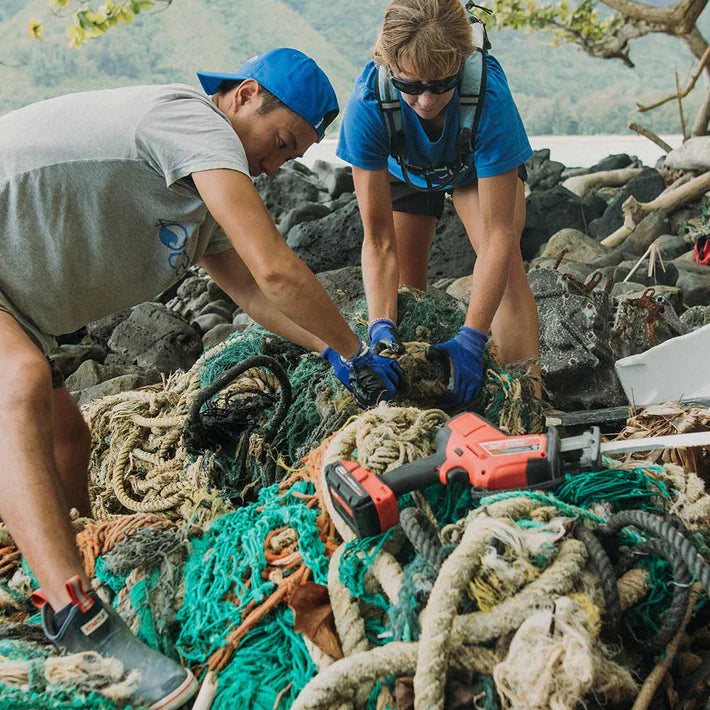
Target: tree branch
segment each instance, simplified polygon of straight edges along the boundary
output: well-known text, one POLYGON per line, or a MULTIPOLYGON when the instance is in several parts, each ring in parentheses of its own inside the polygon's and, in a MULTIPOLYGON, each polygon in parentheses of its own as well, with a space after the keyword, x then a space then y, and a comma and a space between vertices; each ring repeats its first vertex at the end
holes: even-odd
POLYGON ((625 17, 630 19, 661 24, 666 24, 671 21, 673 15, 683 3, 668 7, 655 7, 644 3, 627 0, 601 0, 601 2, 625 17))
POLYGON ((646 137, 660 147, 667 153, 671 151, 672 147, 651 130, 635 122, 629 123, 629 128, 637 133, 646 137))
POLYGON ((684 89, 668 96, 649 105, 642 105, 637 103, 638 112, 644 112, 660 106, 670 101, 677 99, 681 99, 687 96, 694 87, 704 68, 710 56, 710 46, 708 46, 700 60, 699 64, 690 79, 688 83, 684 89))
POLYGON ((647 22, 664 26, 667 33, 680 35, 687 34, 694 26, 696 21, 707 3, 707 0, 683 0, 675 5, 664 7, 656 7, 631 0, 600 0, 606 5, 620 14, 629 19, 647 22))

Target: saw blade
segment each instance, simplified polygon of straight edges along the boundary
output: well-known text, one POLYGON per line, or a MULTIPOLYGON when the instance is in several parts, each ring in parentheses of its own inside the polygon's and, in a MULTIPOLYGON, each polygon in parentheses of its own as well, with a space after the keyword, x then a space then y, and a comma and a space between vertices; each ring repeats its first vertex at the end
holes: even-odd
POLYGON ((643 438, 622 440, 601 443, 601 454, 612 453, 623 453, 673 448, 684 448, 710 446, 710 431, 667 435, 643 438))

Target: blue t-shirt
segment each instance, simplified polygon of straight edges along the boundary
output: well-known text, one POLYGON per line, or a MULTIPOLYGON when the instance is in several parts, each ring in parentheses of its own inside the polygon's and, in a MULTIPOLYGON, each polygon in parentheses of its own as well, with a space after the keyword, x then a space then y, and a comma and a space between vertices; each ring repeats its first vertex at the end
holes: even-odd
MULTIPOLYGON (((486 54, 487 74, 484 99, 474 143, 474 153, 469 160, 469 168, 455 179, 451 187, 463 185, 481 177, 489 177, 504 173, 519 166, 532 156, 532 151, 520 116, 510 92, 504 72, 498 61, 492 55, 486 54)), ((387 129, 377 98, 377 66, 371 60, 356 81, 341 124, 339 141, 336 153, 343 160, 357 167, 368 170, 378 170, 387 167, 391 175, 403 181, 402 171, 393 156, 389 155, 389 143, 387 129)), ((430 140, 414 110, 400 97, 402 124, 406 139, 406 164, 421 167, 439 167, 455 161, 460 122, 458 89, 445 109, 445 123, 440 137, 435 141, 430 140)), ((426 179, 408 172, 410 180, 417 186, 426 187, 426 179)))

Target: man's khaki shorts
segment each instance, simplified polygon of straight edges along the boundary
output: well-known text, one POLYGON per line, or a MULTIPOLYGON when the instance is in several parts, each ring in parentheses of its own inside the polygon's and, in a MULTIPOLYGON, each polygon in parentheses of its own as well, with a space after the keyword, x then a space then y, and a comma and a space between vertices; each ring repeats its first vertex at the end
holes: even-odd
POLYGON ((30 338, 44 354, 47 359, 51 372, 53 387, 56 389, 64 386, 64 378, 61 372, 52 361, 49 357, 49 353, 58 346, 56 340, 53 336, 44 333, 27 317, 17 310, 10 300, 0 291, 0 311, 6 312, 14 318, 30 338))

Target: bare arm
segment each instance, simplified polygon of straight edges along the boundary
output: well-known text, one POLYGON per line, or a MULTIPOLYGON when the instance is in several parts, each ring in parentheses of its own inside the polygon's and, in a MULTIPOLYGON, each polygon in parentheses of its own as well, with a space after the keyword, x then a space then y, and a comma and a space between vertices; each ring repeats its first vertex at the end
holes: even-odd
POLYGON ((491 323, 502 298, 507 282, 510 259, 517 239, 514 224, 515 203, 517 183, 517 169, 503 174, 478 180, 478 198, 483 234, 473 273, 471 296, 465 321, 465 325, 485 333, 489 331, 491 323))
MULTIPOLYGON (((238 256, 252 276, 263 296, 288 320, 330 346, 345 357, 352 357, 357 350, 358 340, 320 283, 308 268, 292 251, 281 236, 250 179, 244 174, 231 170, 208 170, 193 173, 192 177, 201 196, 212 215, 224 230, 238 256)), ((285 321, 278 321, 284 327, 285 321)))
POLYGON ((269 301, 259 288, 256 282, 244 263, 234 250, 230 250, 202 257, 200 264, 227 295, 258 323, 273 332, 308 349, 321 352, 326 348, 326 343, 288 318, 269 301))
POLYGON ((364 238, 362 250, 362 261, 363 279, 370 320, 386 318, 396 322, 397 312, 397 290, 399 279, 399 269, 392 211, 389 175, 386 169, 371 171, 353 167, 353 175, 356 194, 364 226, 364 238))

